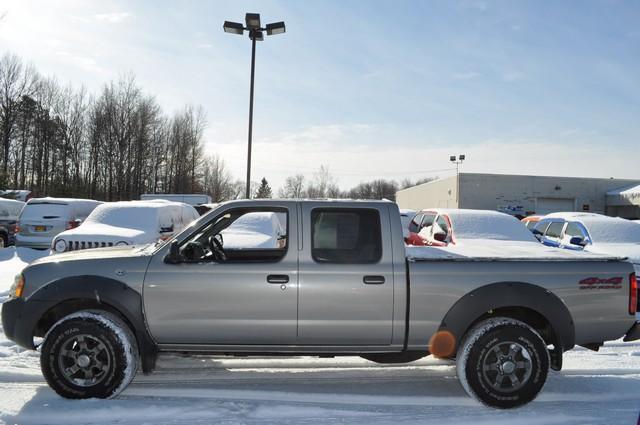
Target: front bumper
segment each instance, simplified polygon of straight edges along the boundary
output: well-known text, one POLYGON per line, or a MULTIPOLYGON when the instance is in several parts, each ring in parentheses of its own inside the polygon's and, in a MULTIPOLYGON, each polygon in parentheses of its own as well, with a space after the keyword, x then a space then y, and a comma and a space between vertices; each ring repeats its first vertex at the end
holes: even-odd
POLYGON ((623 339, 624 342, 639 340, 640 338, 640 321, 638 321, 634 323, 634 324, 628 331, 623 339))
POLYGON ((15 298, 2 303, 2 324, 3 330, 7 338, 15 342, 23 348, 31 349, 35 348, 33 341, 34 331, 38 320, 41 316, 37 312, 41 303, 36 302, 37 306, 28 303, 19 298, 15 298))

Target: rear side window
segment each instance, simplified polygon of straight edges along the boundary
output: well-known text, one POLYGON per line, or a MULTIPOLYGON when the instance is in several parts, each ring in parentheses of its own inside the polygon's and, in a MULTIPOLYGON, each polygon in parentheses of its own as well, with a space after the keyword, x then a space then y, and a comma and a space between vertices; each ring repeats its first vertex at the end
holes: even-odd
POLYGON ((560 238, 564 224, 564 222, 552 222, 547 229, 545 236, 552 238, 560 238))
POLYGON ((435 214, 425 214, 424 219, 423 219, 420 227, 422 228, 430 226, 432 226, 435 218, 435 214))
POLYGON ((572 222, 568 224, 566 229, 565 230, 565 235, 571 237, 584 237, 582 230, 578 224, 572 222))
POLYGON ((375 263, 379 261, 382 255, 382 244, 379 214, 377 210, 359 209, 337 209, 314 209, 311 215, 312 239, 312 257, 316 262, 325 263, 343 263, 360 264, 375 263))
POLYGON ((436 222, 438 225, 442 230, 443 231, 448 234, 449 232, 449 226, 447 221, 443 215, 439 215, 436 221, 436 222))

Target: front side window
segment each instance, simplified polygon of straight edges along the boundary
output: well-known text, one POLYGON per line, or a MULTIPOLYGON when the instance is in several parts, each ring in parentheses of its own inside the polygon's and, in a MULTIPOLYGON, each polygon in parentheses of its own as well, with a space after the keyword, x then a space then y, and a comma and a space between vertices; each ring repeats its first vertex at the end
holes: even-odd
POLYGON ((423 214, 417 214, 411 221, 409 225, 409 231, 415 233, 419 232, 420 228, 421 228, 420 224, 423 217, 423 214))
POLYGON ((188 262, 275 262, 281 260, 286 254, 288 247, 288 212, 284 209, 262 209, 240 208, 228 211, 212 220, 181 245, 180 250, 181 256, 188 262))
POLYGON ((547 229, 546 232, 545 236, 551 238, 560 238, 564 224, 564 222, 552 222, 547 229))
POLYGON ((436 216, 434 215, 436 214, 425 214, 421 224, 421 228, 424 228, 432 226, 436 216))
POLYGON ((380 218, 377 210, 359 209, 316 209, 312 211, 311 219, 312 241, 312 256, 315 261, 321 263, 343 263, 360 264, 375 263, 379 261, 382 255, 382 247, 380 218))

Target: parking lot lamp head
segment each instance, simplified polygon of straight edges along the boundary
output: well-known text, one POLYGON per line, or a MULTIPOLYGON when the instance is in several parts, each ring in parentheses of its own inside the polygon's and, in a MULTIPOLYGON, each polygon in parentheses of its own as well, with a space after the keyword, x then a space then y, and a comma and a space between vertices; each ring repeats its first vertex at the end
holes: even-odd
POLYGON ((244 31, 244 26, 240 23, 225 21, 223 25, 223 28, 225 32, 233 34, 242 35, 244 31))
POLYGON ((285 23, 282 21, 278 22, 272 23, 266 25, 266 29, 267 35, 275 35, 285 33, 285 23))
POLYGON ((245 20, 247 29, 260 29, 261 26, 260 21, 260 14, 254 13, 247 13, 245 17, 245 20))

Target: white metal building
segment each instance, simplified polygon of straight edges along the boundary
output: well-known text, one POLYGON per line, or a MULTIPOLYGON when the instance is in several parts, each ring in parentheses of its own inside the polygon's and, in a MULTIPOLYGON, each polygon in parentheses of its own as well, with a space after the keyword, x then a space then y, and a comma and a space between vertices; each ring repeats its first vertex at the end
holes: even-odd
POLYGON ((414 210, 443 207, 497 210, 520 216, 565 211, 585 211, 631 218, 640 218, 640 180, 541 176, 512 175, 469 173, 461 173, 457 176, 437 180, 401 190, 396 193, 396 201, 400 207, 414 210))

